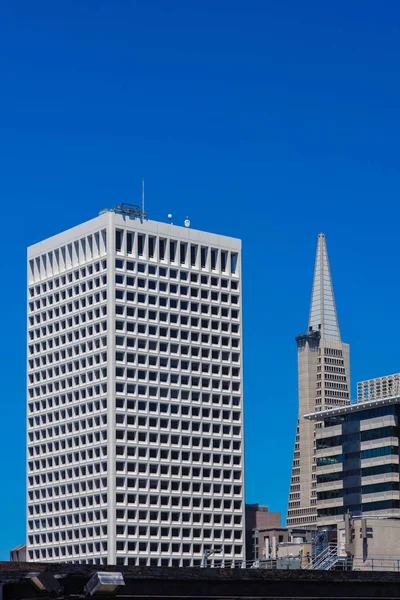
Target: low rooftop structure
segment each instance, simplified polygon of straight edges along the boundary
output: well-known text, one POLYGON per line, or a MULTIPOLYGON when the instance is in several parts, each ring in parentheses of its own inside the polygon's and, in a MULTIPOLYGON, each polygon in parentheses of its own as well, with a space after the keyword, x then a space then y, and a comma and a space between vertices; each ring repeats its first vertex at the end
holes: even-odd
POLYGON ((0 592, 2 600, 53 599, 58 597, 63 600, 80 600, 86 598, 110 598, 166 600, 197 599, 262 599, 304 599, 341 598, 374 599, 385 598, 400 599, 400 573, 315 571, 301 570, 224 569, 178 568, 78 565, 51 563, 0 563, 0 592), (112 575, 107 593, 100 587, 108 584, 102 573, 112 575))

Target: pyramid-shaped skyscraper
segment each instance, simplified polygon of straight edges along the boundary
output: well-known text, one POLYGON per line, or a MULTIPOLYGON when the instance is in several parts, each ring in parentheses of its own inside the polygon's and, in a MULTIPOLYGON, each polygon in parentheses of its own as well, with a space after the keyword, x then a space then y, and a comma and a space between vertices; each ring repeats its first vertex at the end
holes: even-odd
POLYGON ((314 527, 317 521, 316 498, 315 429, 315 423, 303 418, 306 414, 350 404, 350 382, 349 345, 341 341, 326 243, 325 236, 322 232, 318 237, 308 328, 308 332, 300 335, 296 338, 298 349, 298 416, 287 518, 287 526, 314 527))

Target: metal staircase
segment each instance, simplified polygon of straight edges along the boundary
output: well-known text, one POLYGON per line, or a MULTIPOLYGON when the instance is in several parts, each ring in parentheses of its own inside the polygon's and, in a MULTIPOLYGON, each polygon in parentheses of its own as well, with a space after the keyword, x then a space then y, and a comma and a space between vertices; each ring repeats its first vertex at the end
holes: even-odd
POLYGON ((319 553, 305 568, 309 570, 329 570, 333 568, 336 564, 345 560, 344 557, 338 556, 338 547, 336 543, 331 543, 319 553))

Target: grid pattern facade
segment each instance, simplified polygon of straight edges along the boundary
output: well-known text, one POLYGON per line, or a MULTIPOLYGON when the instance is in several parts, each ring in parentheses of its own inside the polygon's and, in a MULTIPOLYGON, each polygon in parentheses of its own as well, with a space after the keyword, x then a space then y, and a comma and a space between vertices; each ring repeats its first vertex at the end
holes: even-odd
POLYGON ((398 399, 360 404, 358 410, 353 410, 354 406, 315 414, 310 417, 318 424, 324 425, 316 430, 316 470, 318 526, 333 525, 343 520, 345 514, 349 511, 352 516, 366 515, 400 517, 399 464, 399 408, 398 399))
POLYGON ((219 548, 218 562, 244 559, 241 300, 240 241, 156 222, 127 219, 110 211, 93 220, 30 248, 28 272, 28 455, 27 542, 28 560, 179 566, 199 565, 205 549, 219 548))
POLYGON ((357 383, 357 401, 362 402, 370 400, 378 400, 399 395, 400 391, 400 374, 394 374, 363 381, 357 383))

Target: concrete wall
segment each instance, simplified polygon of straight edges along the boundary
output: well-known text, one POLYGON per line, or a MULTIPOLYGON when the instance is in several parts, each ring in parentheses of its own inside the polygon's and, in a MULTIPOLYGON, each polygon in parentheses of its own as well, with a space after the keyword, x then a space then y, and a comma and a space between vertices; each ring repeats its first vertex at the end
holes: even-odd
MULTIPOLYGON (((351 520, 350 525, 350 529, 345 549, 353 558, 354 564, 354 570, 365 570, 400 571, 400 520, 396 519, 382 519, 366 517, 351 520)), ((345 522, 338 524, 338 539, 344 538, 345 522)))

